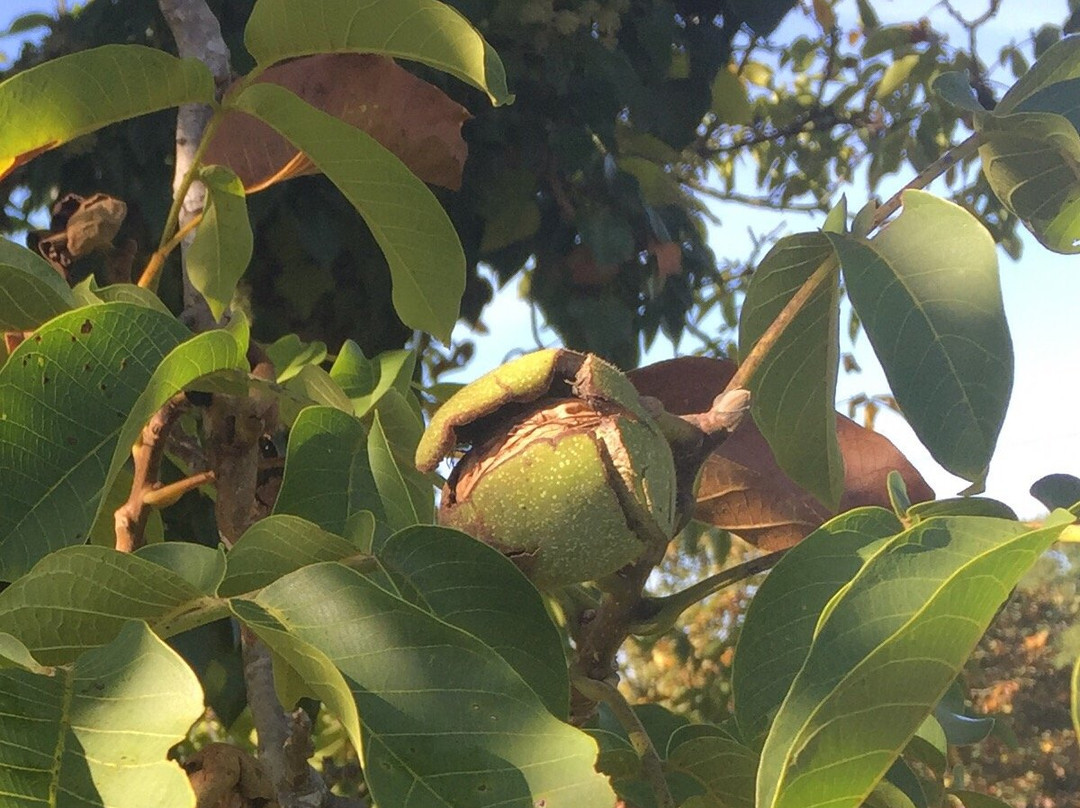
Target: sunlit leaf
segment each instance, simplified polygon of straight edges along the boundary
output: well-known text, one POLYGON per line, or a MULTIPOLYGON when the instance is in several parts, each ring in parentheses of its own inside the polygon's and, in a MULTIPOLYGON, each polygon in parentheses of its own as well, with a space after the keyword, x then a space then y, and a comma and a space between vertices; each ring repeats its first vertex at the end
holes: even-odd
POLYGON ((256 84, 248 87, 230 102, 233 107, 264 120, 304 152, 359 211, 385 255, 391 271, 394 307, 403 321, 411 327, 425 330, 446 341, 457 318, 465 277, 465 261, 460 242, 445 210, 428 188, 392 154, 364 132, 312 107, 287 90, 272 84, 256 84))
POLYGON ((433 526, 417 526, 405 530, 376 545, 375 552, 382 566, 398 584, 404 598, 485 642, 509 663, 539 696, 552 714, 565 719, 568 709, 569 683, 560 634, 553 624, 537 591, 516 566, 503 555, 477 540, 451 529, 433 526))
POLYGON ((819 615, 833 595, 855 575, 865 562, 865 548, 900 531, 903 527, 895 515, 881 508, 864 508, 841 515, 828 522, 792 549, 770 573, 751 602, 739 640, 733 665, 732 678, 737 725, 742 738, 749 744, 757 746, 805 660, 812 643, 819 615))
POLYGON ((368 459, 368 434, 362 423, 354 417, 330 407, 310 407, 301 411, 290 432, 284 475, 274 512, 302 517, 337 535, 346 535, 348 521, 356 512, 371 511, 381 521, 385 521, 383 508, 368 459))
POLYGON ((299 517, 283 514, 276 514, 258 521, 245 532, 229 552, 227 573, 218 590, 220 596, 229 597, 260 589, 287 574, 308 565, 325 561, 336 561, 359 555, 359 550, 352 542, 321 529, 313 523, 299 517))
POLYGON ((324 52, 367 52, 418 61, 451 74, 485 92, 495 105, 509 103, 513 97, 507 92, 505 72, 496 52, 458 11, 436 0, 374 0, 361 6, 350 0, 259 0, 249 18, 245 33, 245 45, 257 62, 264 66, 287 59, 324 52))
POLYGON ((131 448, 117 449, 117 440, 160 362, 189 333, 176 319, 152 310, 122 302, 74 310, 51 320, 17 348, 0 371, 0 499, 0 579, 12 580, 53 549, 86 541, 114 451, 125 455, 131 448))
POLYGON ((976 125, 983 141, 979 151, 984 173, 992 189, 1002 201, 1048 249, 1069 254, 1080 252, 1080 138, 1074 125, 1061 115, 1045 112, 1018 112, 1013 114, 980 116, 976 125))
POLYGON ((368 437, 368 456, 374 481, 385 510, 387 523, 392 530, 399 530, 413 525, 431 523, 434 516, 434 489, 430 482, 411 465, 398 459, 387 439, 380 415, 376 412, 368 437))
POLYGON ((0 120, 19 123, 0 129, 0 177, 39 154, 109 124, 162 109, 186 103, 214 104, 214 81, 209 69, 200 61, 193 59, 182 60, 161 50, 137 45, 105 45, 59 57, 18 73, 0 84, 0 120))
MULTIPOLYGON (((793 480, 814 495, 829 508, 836 509, 843 491, 844 467, 836 435, 835 391, 839 354, 838 319, 838 273, 835 269, 805 304, 764 359, 750 383, 753 419, 769 444, 778 464, 793 480)), ((805 233, 781 239, 757 267, 741 311, 739 327, 740 353, 744 358, 804 282, 827 261, 833 261, 834 250, 825 234, 805 233)))
POLYGON ((71 289, 51 265, 36 254, 5 239, 0 239, 0 331, 21 331, 32 330, 53 317, 74 307, 76 303, 71 289))
POLYGON ((41 805, 88 808, 190 808, 195 800, 188 779, 176 761, 167 759, 171 747, 185 739, 189 726, 203 714, 203 694, 197 678, 183 660, 142 623, 129 620, 111 644, 86 653, 73 664, 47 675, 19 669, 0 670, 0 769, 3 775, 4 804, 17 808, 41 805))
POLYGON ((847 292, 882 365, 896 401, 919 438, 943 467, 981 487, 1001 428, 1012 387, 1013 350, 1004 312, 994 241, 976 218, 962 208, 923 191, 906 191, 902 214, 871 241, 831 235, 842 265, 847 292))
POLYGON ((157 627, 169 622, 173 617, 208 602, 205 593, 185 577, 159 564, 136 555, 102 547, 85 546, 64 548, 50 554, 0 594, 0 632, 17 637, 40 663, 53 665, 70 663, 82 652, 112 642, 128 619, 143 620, 157 627))
POLYGON ((356 703, 363 729, 362 764, 373 797, 382 805, 443 804, 457 807, 544 804, 549 808, 611 805, 615 800, 606 779, 593 770, 598 748, 588 736, 552 717, 539 698, 496 652, 480 640, 378 587, 358 573, 336 564, 320 564, 303 568, 265 589, 254 602, 234 602, 238 616, 255 629, 276 651, 292 637, 323 653, 340 669, 356 703))
POLYGON ((1014 112, 1024 101, 1038 91, 1052 84, 1080 77, 1080 37, 1067 37, 1060 40, 1044 52, 1031 67, 1005 94, 994 109, 996 114, 1006 114, 1014 112))
POLYGON ((215 320, 219 320, 231 302, 237 283, 247 268, 253 249, 253 238, 243 186, 233 171, 223 166, 212 165, 203 168, 198 175, 208 190, 202 218, 185 258, 185 270, 194 287, 205 298, 215 320))
POLYGON ((757 784, 757 805, 763 808, 812 808, 827 805, 837 808, 854 808, 869 793, 957 675, 998 608, 1021 577, 1059 534, 1072 515, 1058 510, 1036 531, 1011 521, 978 517, 943 517, 922 522, 886 542, 875 551, 850 584, 839 590, 822 617, 808 654, 774 720, 764 746, 757 784))

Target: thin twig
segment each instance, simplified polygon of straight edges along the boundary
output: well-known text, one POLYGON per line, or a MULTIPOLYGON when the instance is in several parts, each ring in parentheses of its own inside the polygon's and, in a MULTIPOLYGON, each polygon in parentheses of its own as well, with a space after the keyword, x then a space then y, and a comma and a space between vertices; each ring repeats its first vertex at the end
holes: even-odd
POLYGON ((832 253, 811 275, 795 293, 755 344, 738 368, 726 387, 725 392, 746 388, 762 362, 775 346, 786 329, 794 320, 817 290, 837 269, 839 265, 835 253, 832 253))
POLYGON ((618 689, 607 682, 576 675, 573 679, 573 686, 589 699, 606 704, 626 731, 630 742, 641 761, 644 773, 655 794, 658 808, 675 808, 675 802, 663 772, 662 761, 656 748, 637 715, 618 689))
MULTIPOLYGON (((765 331, 740 365, 725 389, 729 391, 747 387, 763 360, 778 342, 783 333, 822 284, 827 279, 838 269, 839 263, 834 251, 810 276, 796 292, 765 331)), ((904 192, 925 187, 952 167, 976 152, 982 142, 980 134, 976 132, 961 143, 949 150, 921 172, 875 211, 871 231, 882 226, 891 215, 901 207, 904 192)))
POLYGON ((138 281, 138 286, 145 288, 151 288, 156 281, 158 275, 167 258, 202 221, 203 213, 199 214, 184 224, 171 238, 167 243, 157 249, 150 257, 138 281))
POLYGON ((922 171, 876 210, 873 222, 873 229, 880 227, 902 204, 903 192, 924 188, 948 170, 976 152, 982 142, 980 134, 975 133, 956 146, 948 150, 922 171))
POLYGON ((159 486, 145 493, 143 497, 143 504, 149 507, 160 508, 167 507, 177 502, 183 495, 204 485, 214 482, 215 478, 214 472, 208 470, 187 477, 169 484, 159 486))

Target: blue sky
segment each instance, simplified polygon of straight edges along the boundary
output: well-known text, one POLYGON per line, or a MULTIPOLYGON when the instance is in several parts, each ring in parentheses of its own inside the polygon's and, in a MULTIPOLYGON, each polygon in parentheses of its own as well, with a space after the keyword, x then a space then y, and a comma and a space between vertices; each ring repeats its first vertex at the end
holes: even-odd
MULTIPOLYGON (((1080 476, 1080 380, 1080 256, 1053 255, 1028 236, 1020 262, 1001 255, 1002 287, 1016 352, 1016 370, 1012 401, 990 470, 986 493, 1011 505, 1022 517, 1035 515, 1043 509, 1026 493, 1032 482, 1047 473, 1066 472, 1080 476)), ((490 336, 474 335, 462 324, 454 336, 477 341, 478 354, 459 380, 469 380, 500 363, 512 351, 537 347, 529 330, 530 313, 513 283, 500 292, 484 317, 490 336)), ((782 222, 790 233, 820 227, 820 217, 781 216, 724 203, 713 207, 723 224, 711 232, 720 255, 735 256, 750 253, 749 229, 764 234, 782 222)), ((1003 0, 999 15, 980 31, 980 50, 989 61, 1005 44, 1028 40, 1032 25, 1061 22, 1067 14, 1067 0, 1042 0, 1033 14, 1030 0, 1003 0)), ((877 429, 894 441, 923 473, 941 498, 961 491, 967 484, 938 467, 901 418, 885 411, 878 416, 877 429)), ((840 376, 838 403, 857 393, 887 393, 887 384, 864 335, 853 348, 863 373, 840 376)), ((912 8, 927 9, 938 30, 945 31, 958 46, 964 43, 959 29, 933 0, 910 4, 879 0, 874 4, 884 22, 912 19, 912 8)), ((54 11, 56 0, 8 0, 0 6, 0 30, 6 29, 11 20, 29 11, 54 11)), ((779 42, 811 24, 798 11, 791 14, 775 37, 779 42)), ((986 0, 954 0, 953 6, 970 18, 986 10, 986 0)), ((648 357, 648 362, 676 356, 676 349, 660 338, 648 357)), ((878 190, 887 197, 910 177, 898 175, 887 178, 878 190)), ((865 201, 862 188, 848 189, 849 208, 856 211, 865 201)), ((19 41, 0 37, 0 52, 17 55, 19 41)), ((843 20, 854 14, 854 1, 841 0, 837 10, 843 20)), ((1000 69, 989 77, 1008 84, 1010 75, 1000 69)), ((546 345, 555 344, 554 334, 545 332, 546 345)), ((684 352, 693 348, 688 341, 680 346, 684 352)))

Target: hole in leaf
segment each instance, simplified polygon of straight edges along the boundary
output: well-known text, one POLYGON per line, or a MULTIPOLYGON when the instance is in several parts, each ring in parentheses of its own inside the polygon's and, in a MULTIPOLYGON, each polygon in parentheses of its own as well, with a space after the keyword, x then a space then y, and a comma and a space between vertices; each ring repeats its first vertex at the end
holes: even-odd
POLYGON ((88 334, 92 331, 93 325, 91 321, 87 318, 80 327, 80 333, 84 334, 88 334))

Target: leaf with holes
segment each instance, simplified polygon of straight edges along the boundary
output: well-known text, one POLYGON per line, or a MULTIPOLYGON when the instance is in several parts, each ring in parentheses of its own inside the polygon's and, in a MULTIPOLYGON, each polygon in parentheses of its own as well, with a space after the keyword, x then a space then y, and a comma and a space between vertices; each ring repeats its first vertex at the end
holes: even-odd
POLYGON ((14 351, 0 371, 0 494, 0 580, 12 580, 52 550, 86 540, 122 429, 162 360, 189 333, 174 318, 147 308, 124 303, 111 303, 74 310, 49 321, 14 351))
POLYGON ((106 45, 60 57, 17 73, 0 84, 0 120, 20 122, 17 126, 5 126, 0 134, 0 177, 45 151, 112 123, 186 103, 213 104, 215 88, 212 75, 205 65, 194 59, 182 60, 158 49, 135 45, 106 45))

